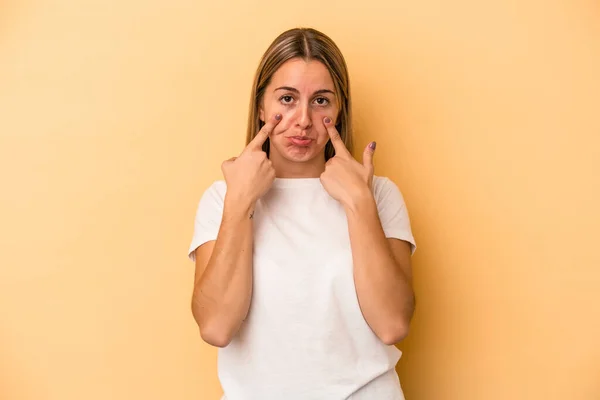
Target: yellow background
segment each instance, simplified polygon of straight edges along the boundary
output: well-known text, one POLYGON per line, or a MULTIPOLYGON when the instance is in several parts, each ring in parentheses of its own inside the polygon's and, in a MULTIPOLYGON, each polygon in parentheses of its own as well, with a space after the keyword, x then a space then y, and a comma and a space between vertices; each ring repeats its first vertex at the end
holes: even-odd
POLYGON ((280 31, 299 25, 319 28, 332 37, 344 52, 351 72, 359 154, 369 140, 377 140, 376 173, 396 180, 406 198, 419 248, 414 259, 417 311, 409 338, 400 346, 405 352, 398 369, 408 400, 600 399, 600 259, 598 251, 600 217, 600 9, 597 2, 579 0, 543 1, 354 1, 255 2, 102 0, 3 0, 0 9, 0 400, 217 399, 221 392, 215 371, 216 350, 201 343, 189 306, 194 267, 186 258, 197 200, 208 184, 220 176, 220 162, 242 150, 251 80, 261 54, 280 31))

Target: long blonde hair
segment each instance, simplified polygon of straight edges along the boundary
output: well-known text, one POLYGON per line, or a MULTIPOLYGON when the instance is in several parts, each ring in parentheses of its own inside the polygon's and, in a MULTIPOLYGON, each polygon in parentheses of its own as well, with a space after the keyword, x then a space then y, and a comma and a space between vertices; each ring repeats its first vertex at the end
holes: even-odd
MULTIPOLYGON (((353 137, 349 77, 347 67, 343 55, 335 43, 326 35, 312 28, 295 28, 284 32, 276 38, 263 55, 255 75, 250 103, 246 140, 247 144, 252 140, 265 123, 260 120, 259 107, 265 90, 275 72, 287 61, 294 58, 300 58, 306 61, 316 60, 324 64, 330 73, 334 84, 336 97, 339 108, 338 118, 336 122, 336 127, 343 141, 351 153, 353 149, 353 137)), ((325 161, 335 155, 335 150, 329 141, 325 148, 325 161)), ((263 145, 263 150, 269 155, 269 139, 263 145)))

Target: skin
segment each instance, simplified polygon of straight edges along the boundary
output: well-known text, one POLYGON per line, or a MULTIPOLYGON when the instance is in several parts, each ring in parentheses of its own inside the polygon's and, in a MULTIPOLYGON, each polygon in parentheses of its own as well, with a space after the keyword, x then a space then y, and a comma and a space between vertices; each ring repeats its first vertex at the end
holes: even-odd
POLYGON ((294 59, 284 63, 273 76, 264 93, 259 112, 261 120, 265 121, 265 115, 282 114, 282 121, 275 128, 270 138, 270 156, 278 177, 285 178, 319 177, 325 167, 324 154, 325 146, 329 140, 328 132, 322 121, 326 116, 336 121, 339 107, 335 95, 335 87, 327 68, 321 63, 317 61, 306 62, 300 59, 294 59), (294 136, 309 139, 307 144, 297 145, 291 142, 290 138, 294 136))
POLYGON ((196 273, 192 304, 192 311, 200 329, 201 336, 207 343, 220 347, 227 346, 238 331, 248 312, 252 293, 252 216, 256 202, 270 187, 275 178, 319 178, 326 191, 343 205, 347 217, 354 267, 354 280, 361 311, 368 324, 381 341, 389 345, 399 342, 407 335, 414 308, 414 301, 409 243, 396 239, 387 239, 382 228, 372 190, 374 142, 365 148, 362 163, 356 161, 345 147, 334 124, 338 115, 338 105, 335 99, 333 82, 327 68, 319 62, 296 59, 287 62, 274 74, 260 104, 260 118, 267 123, 240 155, 224 162, 222 169, 228 188, 225 198, 223 218, 217 240, 206 243, 196 250, 196 273), (336 156, 324 163, 324 149, 329 140, 335 146, 336 156), (260 148, 270 138, 270 160, 260 148))

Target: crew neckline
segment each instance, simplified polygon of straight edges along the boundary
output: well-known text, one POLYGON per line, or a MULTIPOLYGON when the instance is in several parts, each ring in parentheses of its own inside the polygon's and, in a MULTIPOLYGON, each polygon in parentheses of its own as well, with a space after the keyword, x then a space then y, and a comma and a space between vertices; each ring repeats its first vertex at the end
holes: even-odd
POLYGON ((320 178, 316 177, 317 178, 275 178, 274 183, 273 181, 272 187, 281 188, 287 188, 310 187, 316 187, 321 185, 320 178))

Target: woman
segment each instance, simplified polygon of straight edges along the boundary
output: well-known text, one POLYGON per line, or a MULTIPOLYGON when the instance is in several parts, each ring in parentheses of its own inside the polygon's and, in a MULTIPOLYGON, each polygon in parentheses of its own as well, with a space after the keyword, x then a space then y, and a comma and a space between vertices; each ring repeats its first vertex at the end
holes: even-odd
POLYGON ((247 145, 240 155, 222 163, 223 181, 217 181, 205 191, 199 203, 189 255, 196 265, 192 310, 204 341, 219 348, 218 372, 226 400, 301 400, 391 400, 404 399, 395 368, 401 353, 394 345, 407 334, 414 307, 410 258, 416 247, 403 197, 395 184, 386 178, 373 175, 374 141, 366 147, 361 164, 352 157, 351 103, 347 68, 342 54, 330 38, 314 29, 292 29, 278 36, 262 57, 253 85, 247 133, 247 145))

